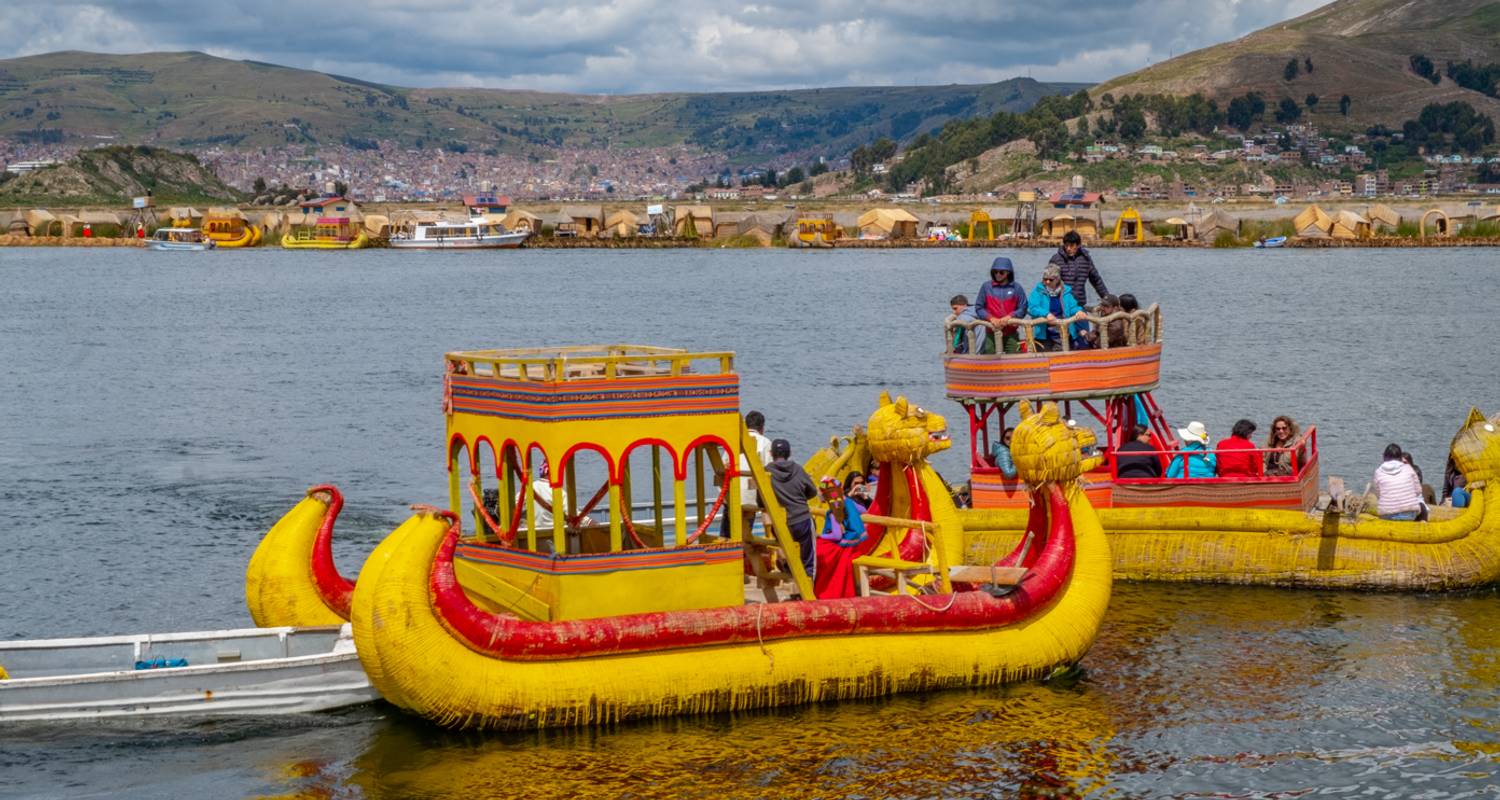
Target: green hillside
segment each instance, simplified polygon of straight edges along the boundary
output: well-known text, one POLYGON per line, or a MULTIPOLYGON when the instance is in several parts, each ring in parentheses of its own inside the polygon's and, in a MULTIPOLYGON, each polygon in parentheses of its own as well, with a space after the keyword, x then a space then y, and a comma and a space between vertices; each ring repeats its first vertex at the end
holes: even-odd
POLYGON ((1330 100, 1319 105, 1312 120, 1327 127, 1360 129, 1376 123, 1398 126, 1430 103, 1466 101, 1482 112, 1500 118, 1500 101, 1442 78, 1437 86, 1411 71, 1410 57, 1424 54, 1440 67, 1450 61, 1500 62, 1500 0, 1339 0, 1307 14, 1266 28, 1233 41, 1194 51, 1100 84, 1090 91, 1097 98, 1108 92, 1117 97, 1132 93, 1186 95, 1198 92, 1225 105, 1228 99, 1253 90, 1274 104, 1283 96, 1300 102, 1309 94, 1330 100), (1340 113, 1337 101, 1346 94, 1352 99, 1348 117, 1340 113), (1295 74, 1287 69, 1292 60, 1299 62, 1295 74))
POLYGON ((883 136, 904 139, 938 127, 950 120, 1027 109, 1043 96, 1076 91, 1082 84, 1044 84, 1024 78, 986 85, 926 87, 856 87, 767 92, 601 96, 490 89, 411 89, 258 62, 229 60, 198 53, 103 54, 61 52, 0 61, 0 136, 47 140, 116 135, 125 141, 183 147, 218 143, 239 148, 344 143, 362 147, 380 139, 433 147, 452 142, 509 152, 543 152, 562 145, 627 147, 694 144, 742 159, 788 152, 840 153, 883 136))
POLYGON ((0 183, 0 206, 111 205, 128 205, 130 198, 152 194, 159 205, 175 203, 232 202, 242 199, 240 193, 227 186, 208 168, 199 163, 196 157, 152 147, 116 146, 81 151, 65 163, 23 174, 0 183))

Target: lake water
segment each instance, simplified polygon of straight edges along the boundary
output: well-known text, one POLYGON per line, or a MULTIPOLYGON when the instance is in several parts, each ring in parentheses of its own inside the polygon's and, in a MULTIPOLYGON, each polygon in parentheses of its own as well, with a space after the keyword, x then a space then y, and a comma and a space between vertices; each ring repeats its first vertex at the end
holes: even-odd
MULTIPOLYGON (((244 567, 265 529, 315 482, 337 483, 349 499, 334 545, 346 575, 415 502, 445 504, 440 373, 445 350, 621 341, 737 352, 744 409, 761 409, 799 457, 866 418, 884 388, 946 415, 960 445, 936 460, 949 478, 964 474, 962 410, 942 395, 940 320, 952 293, 975 294, 994 254, 1011 255, 1028 287, 1038 278, 1045 251, 535 251, 463 253, 225 251, 205 254, 73 249, 0 249, 0 638, 25 638, 249 625, 243 598, 244 567)), ((523 736, 443 733, 381 705, 295 720, 48 726, 0 731, 0 796, 484 796, 949 796, 1067 795, 1292 797, 1308 793, 1438 797, 1498 795, 1500 639, 1494 593, 1418 596, 1122 585, 1078 681, 523 736)), ((1242 415, 1262 426, 1281 412, 1319 426, 1324 472, 1363 487, 1389 440, 1413 451, 1430 484, 1440 481, 1448 441, 1471 404, 1495 412, 1499 332, 1494 250, 1097 251, 1110 290, 1164 305, 1167 343, 1159 401, 1174 425, 1200 418, 1219 437, 1242 415)))

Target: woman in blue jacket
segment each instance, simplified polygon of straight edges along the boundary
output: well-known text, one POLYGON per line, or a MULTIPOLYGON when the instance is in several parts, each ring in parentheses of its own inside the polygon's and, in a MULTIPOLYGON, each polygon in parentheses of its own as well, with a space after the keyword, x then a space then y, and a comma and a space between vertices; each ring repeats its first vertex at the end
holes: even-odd
MULTIPOLYGON (((1041 282, 1031 292, 1028 301, 1028 316, 1033 319, 1054 320, 1066 320, 1082 313, 1082 309, 1062 281, 1059 267, 1050 263, 1043 271, 1041 282)), ((1033 329, 1038 350, 1053 351, 1060 349, 1061 343, 1053 326, 1035 325, 1033 329)), ((1075 348, 1081 343, 1088 327, 1087 323, 1077 322, 1069 326, 1075 348)))
POLYGON ((1216 456, 1207 450, 1210 439, 1204 424, 1198 421, 1192 421, 1187 427, 1176 430, 1185 443, 1178 454, 1173 456, 1166 477, 1171 478, 1183 478, 1185 469, 1187 478, 1212 478, 1217 476, 1217 463, 1216 456))

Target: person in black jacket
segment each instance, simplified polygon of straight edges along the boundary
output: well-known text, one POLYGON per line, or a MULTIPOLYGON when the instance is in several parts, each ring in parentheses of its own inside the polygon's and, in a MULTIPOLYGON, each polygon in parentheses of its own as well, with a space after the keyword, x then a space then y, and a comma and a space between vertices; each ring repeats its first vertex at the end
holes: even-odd
POLYGON ((1144 426, 1136 425, 1132 431, 1132 439, 1116 450, 1117 474, 1119 478, 1135 478, 1158 479, 1162 477, 1162 469, 1160 457, 1151 453, 1157 449, 1151 444, 1149 429, 1144 426))
POLYGON ((778 438, 771 442, 772 462, 768 469, 774 495, 785 511, 788 529, 798 546, 802 563, 809 580, 814 574, 816 561, 814 528, 808 502, 818 494, 816 487, 802 466, 791 460, 790 444, 787 440, 778 438))
POLYGON ((1081 236, 1075 231, 1069 231, 1064 235, 1061 247, 1049 260, 1049 264, 1058 265, 1064 285, 1068 287, 1080 307, 1087 308, 1087 285, 1091 284, 1100 297, 1107 295, 1108 291, 1086 248, 1082 246, 1081 236))

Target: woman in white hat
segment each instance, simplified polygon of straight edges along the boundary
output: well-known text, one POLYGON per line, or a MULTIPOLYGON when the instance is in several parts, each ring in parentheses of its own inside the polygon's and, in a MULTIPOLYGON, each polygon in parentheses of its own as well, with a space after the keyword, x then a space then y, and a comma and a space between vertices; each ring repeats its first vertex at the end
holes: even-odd
POLYGON ((1173 455, 1166 478, 1211 478, 1217 476, 1217 461, 1215 455, 1207 450, 1210 440, 1205 424, 1199 421, 1192 421, 1184 428, 1176 429, 1184 444, 1179 450, 1180 455, 1173 455))

